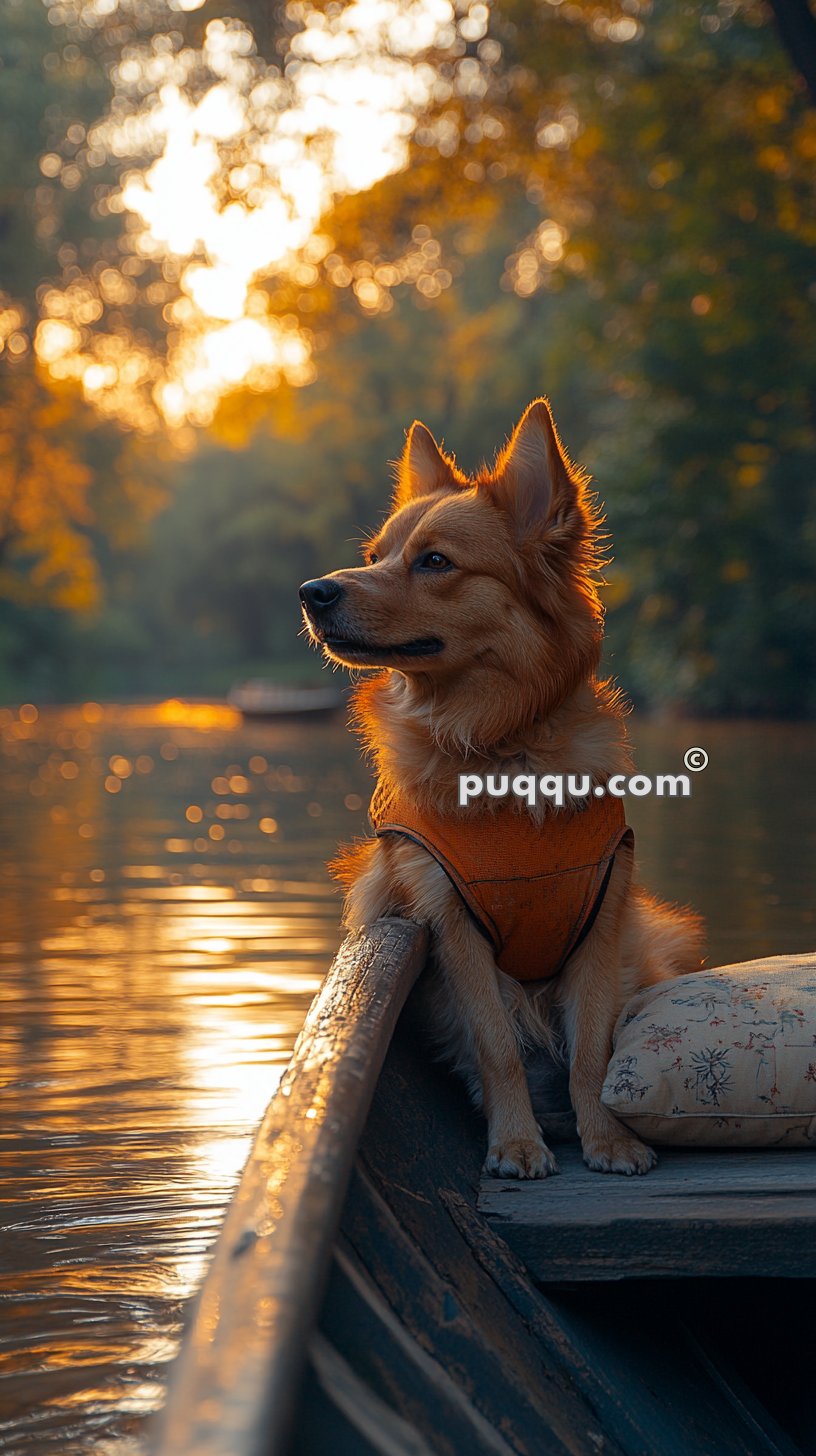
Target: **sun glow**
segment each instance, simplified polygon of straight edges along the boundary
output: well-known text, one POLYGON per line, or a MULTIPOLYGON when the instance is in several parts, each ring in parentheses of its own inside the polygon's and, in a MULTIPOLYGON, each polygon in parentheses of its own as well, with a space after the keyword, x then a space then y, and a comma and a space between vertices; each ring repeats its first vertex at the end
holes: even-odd
MULTIPOLYGON (((282 381, 302 386, 314 377, 312 336, 296 314, 276 312, 271 296, 275 284, 287 279, 307 294, 325 276, 342 287, 337 270, 321 269, 335 242, 320 231, 321 220, 336 197, 366 189, 403 166, 418 116, 440 90, 439 72, 422 57, 429 48, 449 45, 481 22, 487 7, 442 0, 354 0, 340 10, 312 11, 305 3, 288 7, 301 29, 291 38, 289 58, 283 70, 259 58, 251 30, 235 19, 211 20, 198 51, 169 34, 127 46, 113 72, 114 99, 108 114, 87 132, 89 166, 114 159, 121 181, 97 201, 100 212, 121 216, 120 262, 45 291, 36 341, 38 357, 56 377, 77 379, 99 408, 139 426, 208 424, 223 394, 239 385, 267 391, 282 381), (151 352, 122 321, 121 307, 136 302, 160 311, 167 342, 163 357, 151 352)), ((381 279, 361 278, 353 289, 362 308, 375 312, 385 297, 381 279)), ((61 159, 50 153, 41 163, 45 176, 54 176, 61 159)), ((92 0, 82 13, 91 19, 112 0, 92 0)), ((175 9, 198 9, 198 0, 175 0, 175 9)))

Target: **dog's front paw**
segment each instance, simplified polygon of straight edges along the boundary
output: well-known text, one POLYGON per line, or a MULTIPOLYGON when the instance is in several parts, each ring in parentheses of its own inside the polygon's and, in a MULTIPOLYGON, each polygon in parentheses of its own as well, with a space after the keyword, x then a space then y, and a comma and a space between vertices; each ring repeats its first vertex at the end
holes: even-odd
POLYGON ((618 1127, 612 1135, 582 1141, 584 1161, 590 1169, 604 1173, 616 1173, 629 1176, 648 1173, 658 1162, 657 1156, 653 1149, 643 1143, 634 1135, 618 1127))
POLYGON ((542 1139, 516 1138, 496 1143, 489 1148, 483 1170, 491 1176, 498 1178, 539 1179, 558 1173, 558 1167, 555 1158, 542 1139))

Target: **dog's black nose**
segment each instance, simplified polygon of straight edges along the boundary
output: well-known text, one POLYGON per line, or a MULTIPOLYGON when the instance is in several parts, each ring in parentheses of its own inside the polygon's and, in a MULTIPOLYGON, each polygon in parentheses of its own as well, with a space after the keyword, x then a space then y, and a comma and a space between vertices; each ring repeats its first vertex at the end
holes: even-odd
POLYGON ((299 594, 302 604, 310 613, 319 614, 338 602, 343 593, 343 587, 329 577, 305 582, 299 589, 299 594))

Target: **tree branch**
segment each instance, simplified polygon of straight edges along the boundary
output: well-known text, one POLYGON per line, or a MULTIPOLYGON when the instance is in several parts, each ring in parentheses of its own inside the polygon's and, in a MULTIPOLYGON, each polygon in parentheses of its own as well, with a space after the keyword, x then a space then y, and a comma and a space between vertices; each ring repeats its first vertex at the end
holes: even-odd
POLYGON ((773 14, 779 36, 793 64, 805 81, 811 101, 816 105, 816 18, 807 0, 766 0, 773 14))

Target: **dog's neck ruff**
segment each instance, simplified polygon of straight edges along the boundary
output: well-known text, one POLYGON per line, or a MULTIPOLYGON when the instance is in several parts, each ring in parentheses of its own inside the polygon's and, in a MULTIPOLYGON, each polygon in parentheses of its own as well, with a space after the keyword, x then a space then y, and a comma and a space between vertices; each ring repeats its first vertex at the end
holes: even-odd
POLYGON ((501 679, 497 683, 495 673, 477 700, 471 701, 467 714, 463 715, 459 700, 440 697, 438 690, 421 693, 410 677, 404 676, 402 684, 403 696, 399 698, 384 696, 384 716, 395 709, 403 715, 409 715, 412 722, 429 739, 429 746, 450 754, 495 760, 507 745, 513 758, 518 757, 518 741, 531 733, 535 724, 544 725, 553 707, 538 693, 534 694, 519 683, 501 679), (467 731, 462 730, 467 721, 467 731))
POLYGON ((398 834, 422 846, 439 863, 492 946, 499 968, 521 983, 555 977, 590 930, 608 887, 615 852, 624 841, 634 842, 619 797, 591 797, 587 807, 577 812, 558 811, 538 825, 511 800, 487 810, 472 806, 454 819, 432 809, 420 809, 406 795, 379 782, 372 799, 369 816, 376 835, 398 834))

